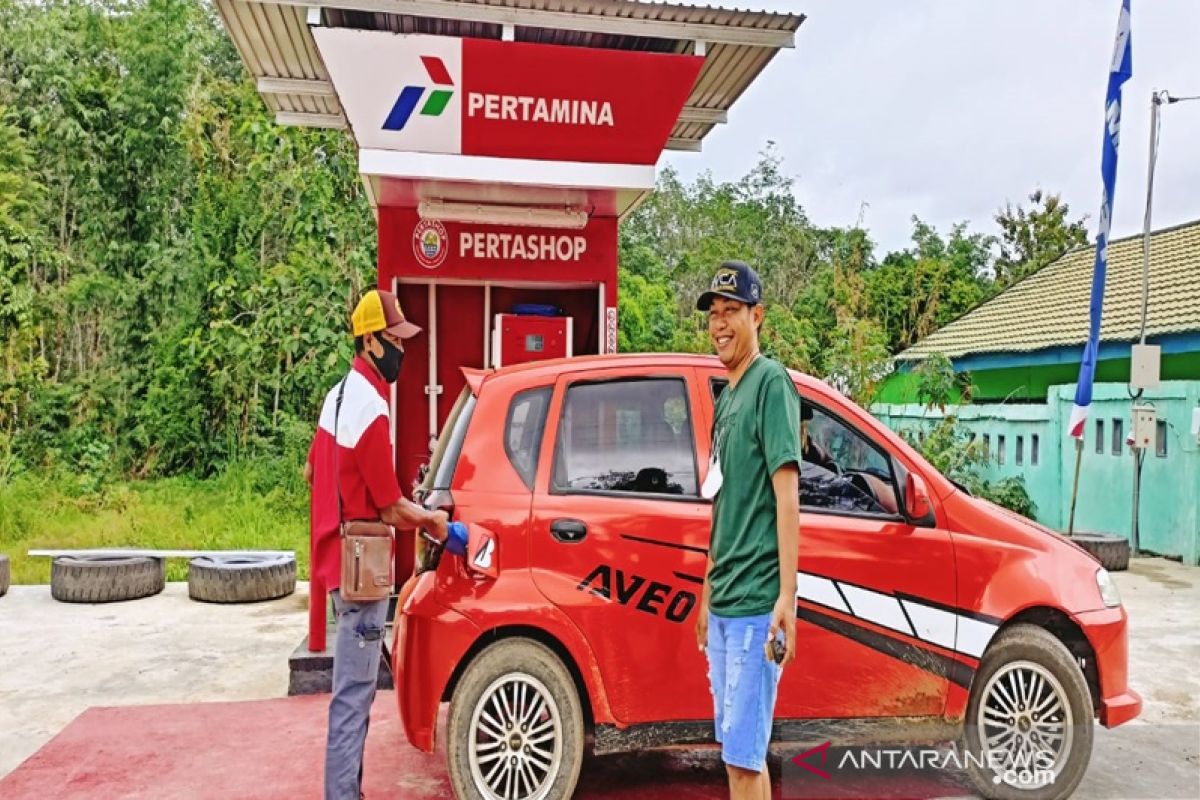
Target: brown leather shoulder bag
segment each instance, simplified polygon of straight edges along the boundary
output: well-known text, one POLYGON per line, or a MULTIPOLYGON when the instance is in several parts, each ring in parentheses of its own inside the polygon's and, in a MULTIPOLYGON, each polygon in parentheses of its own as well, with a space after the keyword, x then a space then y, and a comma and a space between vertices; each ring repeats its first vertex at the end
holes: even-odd
POLYGON ((336 401, 334 430, 335 474, 334 478, 337 495, 341 550, 340 593, 344 600, 355 603, 373 602, 389 598, 394 584, 394 556, 393 552, 394 528, 379 520, 362 520, 346 521, 340 489, 340 473, 337 456, 338 450, 337 435, 346 379, 342 380, 336 401))

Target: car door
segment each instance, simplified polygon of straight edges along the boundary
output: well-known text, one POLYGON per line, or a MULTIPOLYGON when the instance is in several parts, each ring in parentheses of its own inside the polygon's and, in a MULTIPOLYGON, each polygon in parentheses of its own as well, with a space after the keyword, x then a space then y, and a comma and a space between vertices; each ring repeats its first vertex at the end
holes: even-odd
POLYGON ((805 398, 802 416, 801 539, 797 581, 800 667, 784 677, 778 711, 781 716, 838 718, 939 715, 944 711, 950 678, 957 675, 953 654, 955 593, 953 548, 948 533, 940 528, 915 526, 901 516, 895 463, 887 450, 837 412, 837 407, 805 398))
MULTIPOLYGON (((797 661, 783 674, 776 709, 776 718, 843 718, 940 715, 944 710, 951 677, 964 677, 954 659, 955 595, 953 550, 948 532, 934 527, 914 527, 897 512, 900 507, 894 458, 864 428, 847 421, 852 418, 833 397, 815 398, 801 386, 802 409, 801 529, 797 579, 797 661)), ((726 386, 724 373, 700 373, 714 399, 726 386)))
POLYGON ((563 375, 557 382, 537 477, 531 520, 531 561, 536 587, 577 625, 594 653, 614 716, 623 723, 711 718, 712 708, 703 657, 695 645, 694 630, 706 560, 710 505, 700 498, 695 440, 697 393, 693 371, 684 367, 669 370, 628 367, 563 375))

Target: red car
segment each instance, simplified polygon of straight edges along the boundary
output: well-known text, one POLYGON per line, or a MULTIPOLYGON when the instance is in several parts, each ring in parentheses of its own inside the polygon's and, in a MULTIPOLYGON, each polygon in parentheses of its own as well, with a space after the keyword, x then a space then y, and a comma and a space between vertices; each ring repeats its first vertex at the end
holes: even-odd
MULTIPOLYGON (((727 382, 724 370, 712 356, 634 355, 578 358, 466 373, 467 384, 445 427, 418 495, 427 506, 445 508, 469 527, 469 549, 462 557, 427 548, 403 600, 392 651, 400 712, 409 742, 432 752, 440 702, 448 701, 448 771, 457 796, 496 799, 569 797, 576 784, 587 738, 596 754, 713 742, 713 711, 704 655, 696 649, 694 627, 709 541, 711 504, 698 495, 707 465, 714 401, 727 382)), ((1126 615, 1110 577, 1089 554, 1047 529, 966 493, 940 474, 897 435, 821 381, 793 372, 803 403, 797 662, 783 672, 773 741, 955 742, 1016 758, 1035 743, 1047 754, 1038 781, 1006 777, 969 758, 967 768, 979 791, 989 796, 1041 798, 1070 795, 1090 760, 1094 718, 1110 728, 1136 717, 1142 700, 1127 684, 1126 615)))

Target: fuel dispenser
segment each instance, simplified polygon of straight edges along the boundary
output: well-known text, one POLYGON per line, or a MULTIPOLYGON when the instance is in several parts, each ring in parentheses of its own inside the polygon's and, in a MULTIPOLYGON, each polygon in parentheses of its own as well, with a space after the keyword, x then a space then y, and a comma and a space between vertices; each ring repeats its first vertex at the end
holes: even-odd
POLYGON ((513 313, 496 313, 492 339, 492 366, 498 368, 509 365, 547 359, 568 357, 573 355, 573 320, 569 317, 559 316, 558 309, 551 307, 516 306, 513 313))

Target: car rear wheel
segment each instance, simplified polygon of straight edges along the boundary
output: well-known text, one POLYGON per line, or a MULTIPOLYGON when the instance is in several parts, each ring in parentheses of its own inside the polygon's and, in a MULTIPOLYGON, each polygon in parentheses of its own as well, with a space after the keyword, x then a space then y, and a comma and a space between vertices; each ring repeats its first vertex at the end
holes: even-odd
POLYGON ((986 797, 1007 800, 1053 800, 1070 796, 1084 775, 1090 758, 1093 740, 1093 716, 1089 690, 1080 667, 1063 644, 1049 632, 1036 626, 1021 624, 1003 631, 985 654, 972 686, 964 729, 967 751, 966 768, 978 792, 986 797))
POLYGON ((450 706, 447 744, 449 773, 456 797, 492 800, 555 800, 572 796, 581 768, 584 744, 584 719, 575 684, 563 663, 548 647, 528 639, 512 638, 490 645, 470 663, 456 688, 450 706))

